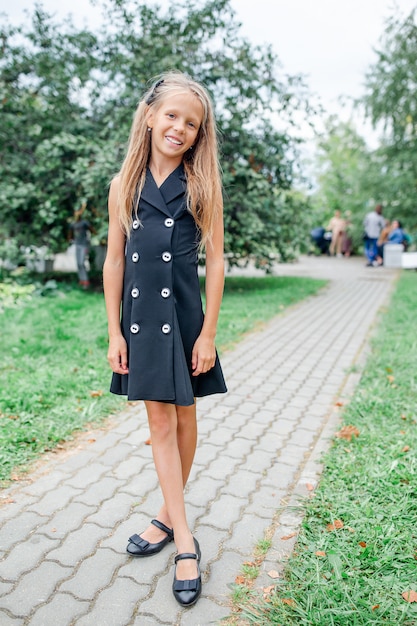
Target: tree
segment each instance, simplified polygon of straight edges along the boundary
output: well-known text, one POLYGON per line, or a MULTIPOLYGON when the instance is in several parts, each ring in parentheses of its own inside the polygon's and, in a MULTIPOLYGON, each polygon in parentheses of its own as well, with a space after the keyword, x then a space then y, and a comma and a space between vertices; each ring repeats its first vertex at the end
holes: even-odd
POLYGON ((228 0, 209 0, 205 2, 173 2, 164 13, 159 6, 148 6, 137 0, 102 0, 95 3, 102 8, 105 19, 99 32, 78 31, 69 20, 59 25, 41 9, 36 9, 30 30, 4 28, 1 36, 3 43, 0 65, 0 88, 2 92, 2 115, 6 122, 0 135, 0 216, 6 236, 14 236, 22 243, 44 243, 57 249, 63 246, 67 222, 75 208, 85 201, 93 213, 97 228, 105 228, 107 184, 120 166, 135 108, 151 77, 171 68, 181 69, 204 83, 213 96, 220 130, 225 193, 226 248, 232 263, 251 255, 261 264, 268 265, 273 254, 285 259, 295 254, 303 227, 304 199, 292 191, 296 168, 297 142, 289 131, 295 110, 304 107, 306 96, 301 80, 284 76, 270 47, 253 46, 239 35, 240 27, 228 0), (277 132, 271 122, 279 114, 281 130, 277 132))
POLYGON ((398 16, 398 12, 387 20, 385 31, 381 39, 376 61, 369 69, 366 75, 366 91, 363 101, 367 115, 375 127, 382 125, 383 134, 381 146, 376 155, 380 164, 382 174, 381 189, 392 216, 402 219, 409 228, 417 228, 416 194, 417 188, 417 35, 416 12, 414 9, 406 18, 398 16))

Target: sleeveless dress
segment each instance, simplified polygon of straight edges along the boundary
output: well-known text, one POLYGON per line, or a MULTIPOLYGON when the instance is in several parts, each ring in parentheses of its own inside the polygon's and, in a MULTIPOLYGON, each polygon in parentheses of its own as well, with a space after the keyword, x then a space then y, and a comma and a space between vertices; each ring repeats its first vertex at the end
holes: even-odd
POLYGON ((217 354, 214 368, 196 377, 192 376, 191 359, 193 346, 200 333, 204 319, 198 275, 198 250, 199 234, 193 217, 186 207, 186 177, 181 164, 158 188, 149 169, 139 202, 138 219, 134 218, 130 237, 127 241, 122 303, 121 328, 128 347, 128 361, 129 373, 125 375, 113 373, 110 390, 114 394, 127 395, 129 400, 153 400, 188 406, 194 404, 194 398, 227 391, 220 363, 217 354))

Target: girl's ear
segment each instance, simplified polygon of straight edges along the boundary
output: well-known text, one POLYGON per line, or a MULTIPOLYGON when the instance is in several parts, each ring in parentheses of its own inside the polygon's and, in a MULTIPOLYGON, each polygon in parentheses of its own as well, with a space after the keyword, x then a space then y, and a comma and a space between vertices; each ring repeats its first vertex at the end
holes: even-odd
POLYGON ((152 128, 153 126, 153 114, 152 110, 149 110, 146 116, 146 120, 148 128, 152 128))

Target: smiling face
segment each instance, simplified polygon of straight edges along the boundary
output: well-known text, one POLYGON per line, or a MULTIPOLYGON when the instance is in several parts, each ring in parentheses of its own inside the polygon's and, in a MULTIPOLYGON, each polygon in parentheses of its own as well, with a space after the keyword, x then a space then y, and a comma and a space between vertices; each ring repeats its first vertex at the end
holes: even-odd
POLYGON ((185 153, 195 144, 203 117, 203 108, 199 98, 190 91, 166 97, 157 108, 151 107, 147 117, 148 127, 152 129, 151 144, 151 164, 161 166, 168 161, 174 167, 178 166, 181 162, 185 153))

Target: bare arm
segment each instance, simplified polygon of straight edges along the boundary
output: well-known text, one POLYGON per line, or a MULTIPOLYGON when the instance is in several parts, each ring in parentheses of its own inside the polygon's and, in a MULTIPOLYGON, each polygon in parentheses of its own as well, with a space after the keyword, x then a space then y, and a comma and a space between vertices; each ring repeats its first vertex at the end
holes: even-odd
POLYGON ((121 331, 120 320, 120 310, 122 295, 125 264, 125 236, 120 226, 117 213, 118 179, 116 178, 111 183, 108 202, 109 216, 108 247, 103 269, 103 282, 108 324, 109 341, 108 360, 111 367, 114 372, 122 374, 128 373, 127 358, 127 347, 121 331))
POLYGON ((213 367, 215 362, 215 339, 220 308, 223 294, 224 284, 224 240, 223 217, 221 216, 216 224, 214 231, 212 241, 206 245, 206 278, 205 285, 206 303, 205 318, 201 332, 194 345, 192 356, 192 363, 193 375, 196 376, 207 371, 213 367))

